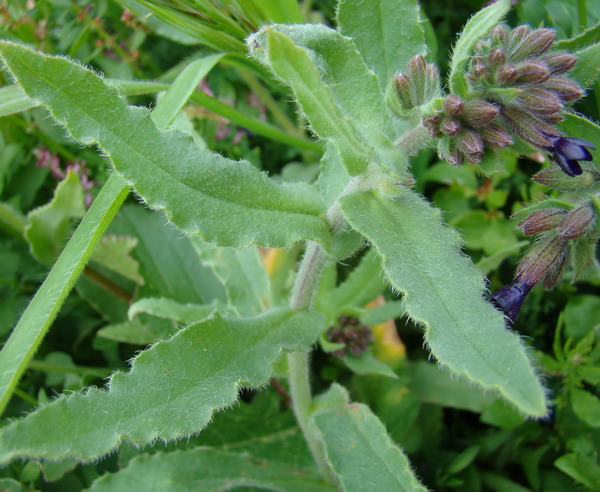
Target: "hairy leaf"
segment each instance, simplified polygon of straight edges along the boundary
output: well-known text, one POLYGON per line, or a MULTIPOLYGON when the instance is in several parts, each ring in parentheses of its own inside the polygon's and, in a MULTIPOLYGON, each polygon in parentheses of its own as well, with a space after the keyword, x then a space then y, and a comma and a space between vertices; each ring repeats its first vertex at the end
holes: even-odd
POLYGON ((317 67, 311 59, 306 49, 295 45, 291 39, 271 27, 267 27, 249 39, 249 47, 253 55, 269 66, 276 76, 292 87, 297 101, 309 121, 314 132, 322 138, 331 139, 338 148, 349 172, 354 175, 363 172, 371 160, 372 147, 365 143, 356 127, 343 113, 341 108, 336 103, 332 89, 324 83, 317 67))
POLYGON ((425 492, 425 488, 420 484, 410 468, 407 458, 401 450, 395 446, 382 423, 365 404, 350 403, 346 390, 335 383, 328 392, 317 400, 312 420, 320 434, 325 448, 326 457, 330 463, 342 489, 346 491, 360 491, 367 490, 388 491, 425 492))
POLYGON ((253 487, 281 492, 316 492, 335 491, 334 487, 325 483, 316 473, 265 460, 255 458, 246 454, 239 454, 202 447, 188 450, 179 450, 167 453, 161 452, 151 455, 143 455, 132 460, 127 467, 113 474, 107 474, 95 481, 88 492, 113 492, 137 490, 158 490, 166 492, 182 492, 189 491, 218 492, 240 487, 253 487))
POLYGON ((460 252, 460 239, 457 233, 442 223, 440 212, 432 207, 421 197, 409 191, 392 198, 378 195, 373 192, 362 192, 341 198, 342 210, 350 225, 366 236, 382 258, 385 274, 393 287, 403 293, 407 314, 425 327, 425 338, 433 354, 440 363, 486 388, 497 390, 524 413, 534 416, 543 416, 547 412, 544 391, 533 370, 518 337, 506 328, 503 315, 483 298, 485 290, 484 278, 460 252))
POLYGON ((182 304, 167 298, 144 298, 137 301, 131 305, 128 311, 128 316, 131 320, 138 314, 143 313, 162 318, 169 319, 183 323, 189 323, 201 321, 209 317, 216 309, 216 302, 204 305, 194 304, 182 304))
POLYGON ((204 265, 213 269, 214 274, 222 283, 227 293, 229 304, 242 316, 250 316, 258 314, 271 306, 271 289, 269 277, 256 247, 249 247, 237 251, 232 248, 221 248, 215 247, 197 238, 193 238, 192 242, 204 265))
POLYGON ((16 44, 1 42, 0 55, 28 95, 48 107, 55 119, 67 127, 73 137, 85 144, 97 144, 111 159, 116 169, 152 207, 165 210, 170 220, 181 229, 190 234, 198 234, 209 242, 220 245, 240 247, 255 243, 273 247, 285 246, 304 239, 313 239, 327 243, 329 236, 327 224, 322 216, 325 207, 313 187, 299 183, 275 183, 249 163, 231 161, 217 154, 198 149, 188 136, 174 129, 159 132, 145 109, 127 106, 115 89, 105 84, 101 78, 90 71, 65 59, 43 55, 16 44))
POLYGON ((111 377, 108 390, 91 389, 87 392, 62 397, 0 430, 0 462, 5 463, 19 456, 42 457, 53 459, 72 457, 84 461, 92 460, 113 450, 124 439, 139 446, 151 443, 158 439, 171 440, 197 433, 210 422, 213 412, 226 408, 236 400, 239 386, 257 387, 266 383, 271 375, 272 365, 284 350, 307 349, 317 338, 323 326, 323 318, 315 313, 291 311, 280 307, 256 318, 238 319, 215 318, 183 328, 170 340, 158 343, 135 358, 130 373, 116 373, 111 377))
POLYGON ((42 285, 19 320, 10 337, 0 352, 0 412, 4 409, 21 375, 34 354, 91 254, 94 248, 129 192, 129 187, 120 176, 113 174, 104 186, 66 246, 42 285))
POLYGON ((498 0, 497 2, 481 10, 470 18, 455 44, 450 65, 450 72, 449 79, 451 92, 455 93, 459 95, 464 95, 465 78, 464 71, 472 51, 477 41, 484 36, 496 25, 501 22, 510 9, 510 0, 498 0))
POLYGON ((571 39, 565 39, 557 41, 554 45, 554 48, 574 52, 583 49, 594 43, 600 42, 600 23, 597 24, 584 31, 571 39))
POLYGON ((49 203, 32 211, 28 215, 29 222, 24 231, 24 236, 30 245, 31 251, 35 258, 44 263, 53 263, 62 249, 71 229, 71 219, 80 219, 85 213, 83 189, 81 185, 79 175, 73 171, 69 171, 65 179, 58 184, 55 190, 53 198, 49 203))
POLYGON ((427 49, 419 15, 419 6, 416 0, 343 0, 339 2, 337 14, 338 27, 342 34, 351 37, 362 55, 367 66, 373 70, 378 77, 380 87, 384 92, 395 73, 405 71, 407 62, 413 57, 419 54, 424 55, 427 49))
POLYGON ((569 77, 578 82, 582 87, 587 88, 591 86, 600 76, 600 67, 598 63, 598 60, 600 56, 600 41, 576 52, 577 62, 575 66, 569 73, 569 77))
POLYGON ((111 324, 103 327, 96 332, 96 336, 122 343, 145 346, 149 345, 156 341, 166 337, 170 333, 158 333, 152 329, 153 325, 148 325, 138 320, 129 321, 111 324))

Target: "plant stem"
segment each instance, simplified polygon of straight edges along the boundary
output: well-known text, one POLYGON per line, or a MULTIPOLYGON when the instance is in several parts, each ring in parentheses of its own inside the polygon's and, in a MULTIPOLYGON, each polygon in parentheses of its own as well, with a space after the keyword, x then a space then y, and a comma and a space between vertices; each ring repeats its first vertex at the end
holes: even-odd
POLYGON ((587 4, 586 0, 577 0, 579 32, 583 32, 586 29, 588 21, 587 20, 587 4))
MULTIPOLYGON (((326 479, 331 480, 331 471, 327 462, 322 444, 316 435, 309 427, 309 420, 311 409, 312 399, 309 374, 309 352, 297 352, 288 353, 288 372, 293 411, 315 461, 322 475, 326 479)), ((325 261, 325 252, 318 243, 309 242, 298 272, 292 293, 290 305, 294 309, 304 309, 309 307, 321 272, 325 261)))

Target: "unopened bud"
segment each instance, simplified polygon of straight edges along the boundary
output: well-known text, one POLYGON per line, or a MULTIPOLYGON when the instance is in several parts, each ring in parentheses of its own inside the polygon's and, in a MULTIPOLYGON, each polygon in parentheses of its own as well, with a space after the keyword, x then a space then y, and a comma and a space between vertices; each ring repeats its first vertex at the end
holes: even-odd
POLYGON ((399 73, 394 76, 393 80, 394 86, 395 91, 404 109, 411 109, 414 107, 411 102, 411 85, 409 80, 407 76, 403 74, 399 73))
POLYGON ((560 77, 552 77, 543 84, 543 87, 557 94, 563 101, 568 102, 579 99, 584 96, 584 93, 576 82, 560 77))
POLYGON ((507 41, 508 37, 508 33, 504 27, 498 25, 491 30, 489 34, 491 40, 496 44, 503 44, 507 41))
POLYGON ((440 137, 440 126, 442 117, 440 113, 433 113, 428 115, 423 118, 422 123, 428 130, 429 134, 433 137, 440 137))
POLYGON ((519 103, 524 111, 536 113, 542 115, 547 115, 561 111, 562 106, 562 102, 559 97, 552 92, 543 89, 535 88, 524 90, 515 100, 515 102, 519 103))
POLYGON ((509 133, 498 125, 492 125, 494 124, 484 126, 478 129, 479 133, 484 140, 486 144, 493 148, 501 148, 512 144, 513 140, 509 133))
POLYGON ((452 165, 457 166, 461 165, 464 161, 464 154, 457 149, 454 141, 448 137, 444 137, 439 140, 438 145, 438 155, 441 160, 445 160, 452 165))
POLYGON ((550 78, 550 73, 547 67, 544 63, 537 61, 526 61, 515 66, 516 74, 516 82, 521 83, 544 82, 550 78))
POLYGON ((488 59, 491 64, 496 65, 501 65, 505 63, 506 59, 506 55, 503 49, 499 48, 495 48, 490 51, 490 52, 488 56, 488 59))
POLYGON ((565 216, 567 212, 563 209, 557 208, 546 208, 544 209, 538 210, 532 213, 525 219, 518 224, 518 226, 525 235, 534 235, 557 227, 565 216))
POLYGON ((553 75, 556 75, 564 73, 570 70, 577 63, 577 58, 573 55, 566 53, 550 53, 544 57, 544 60, 553 75))
POLYGON ((543 238, 536 242, 523 258, 517 268, 517 278, 530 285, 534 285, 541 281, 547 274, 551 274, 558 270, 560 270, 568 253, 568 245, 565 239, 556 235, 552 234, 543 238))
POLYGON ((426 86, 426 64, 425 60, 422 56, 418 55, 410 60, 407 65, 407 76, 409 77, 411 84, 411 91, 412 95, 411 100, 416 106, 420 105, 424 102, 426 86))
POLYGON ((533 146, 539 148, 551 147, 553 145, 554 137, 558 136, 559 134, 555 127, 544 122, 527 111, 513 108, 506 106, 503 109, 502 116, 512 131, 519 135, 524 140, 533 146))
POLYGON ((500 111, 499 107, 494 104, 479 100, 472 101, 469 101, 465 104, 462 116, 468 123, 470 125, 476 127, 488 124, 494 120, 499 115, 500 111))
POLYGON ((503 85, 509 85, 515 82, 517 74, 515 67, 511 65, 503 65, 498 68, 496 75, 496 80, 498 84, 503 85))
POLYGON ((560 237, 570 240, 578 238, 591 231, 595 225, 596 217, 595 209, 590 202, 568 212, 560 224, 558 231, 560 237))
POLYGON ((480 63, 481 64, 475 64, 472 69, 472 73, 475 79, 483 79, 487 78, 489 74, 489 70, 488 69, 484 64, 480 63))
POLYGON ((459 97, 453 94, 451 94, 445 98, 443 103, 444 111, 447 114, 453 116, 459 115, 463 111, 464 105, 464 101, 459 97))
POLYGON ((476 163, 480 162, 483 157, 484 146, 483 141, 479 135, 472 131, 466 130, 456 137, 457 148, 461 151, 469 162, 476 163))
POLYGON ((537 56, 547 51, 554 42, 556 37, 555 31, 548 29, 536 29, 523 39, 518 46, 517 45, 512 53, 512 60, 521 60, 527 57, 537 56))
POLYGON ((594 168, 584 170, 581 175, 572 176, 567 176, 563 170, 558 165, 552 165, 531 176, 533 180, 538 183, 560 191, 568 192, 579 191, 584 191, 588 190, 596 184, 600 182, 600 172, 594 168))
POLYGON ((524 25, 520 25, 512 30, 509 34, 508 39, 508 45, 512 56, 512 52, 519 47, 522 42, 529 34, 531 30, 528 26, 524 25))
POLYGON ((440 91, 440 81, 438 72, 436 66, 432 64, 426 64, 426 85, 425 96, 427 100, 438 95, 440 91))
POLYGON ((440 127, 441 132, 446 135, 451 137, 457 135, 461 130, 461 126, 459 122, 453 118, 446 117, 443 120, 440 127))

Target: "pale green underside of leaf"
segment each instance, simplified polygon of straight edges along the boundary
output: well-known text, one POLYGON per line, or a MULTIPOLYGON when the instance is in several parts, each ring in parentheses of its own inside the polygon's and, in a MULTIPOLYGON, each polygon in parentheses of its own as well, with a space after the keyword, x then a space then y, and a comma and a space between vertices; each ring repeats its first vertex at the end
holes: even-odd
POLYGON ((350 225, 366 236, 382 257, 385 273, 392 286, 403 294, 407 314, 425 327, 425 338, 433 354, 441 364, 486 388, 498 390, 509 401, 526 414, 539 417, 547 413, 544 391, 533 370, 518 337, 506 328, 504 316, 483 298, 485 290, 484 278, 461 253, 459 234, 442 223, 440 212, 429 205, 423 198, 411 192, 401 194, 393 198, 380 196, 371 191, 342 197, 342 210, 350 225))
POLYGON ((317 400, 312 421, 320 433, 327 457, 343 491, 387 491, 426 492, 425 488, 420 484, 410 468, 407 458, 400 449, 393 443, 384 426, 365 404, 350 403, 346 390, 335 383, 328 392, 317 400))
POLYGON ((118 236, 110 234, 103 237, 94 250, 91 260, 109 269, 138 284, 144 284, 144 279, 139 270, 139 262, 131 256, 131 252, 136 246, 138 242, 137 238, 129 236, 118 236))
POLYGON ((554 48, 573 52, 585 48, 594 43, 600 42, 600 23, 597 24, 589 28, 571 39, 565 39, 557 41, 554 45, 554 48))
POLYGON ((167 453, 161 452, 151 455, 144 455, 133 459, 126 468, 112 474, 107 474, 95 481, 87 491, 92 492, 129 492, 135 490, 169 492, 217 492, 244 487, 252 487, 280 492, 316 492, 335 491, 334 487, 325 483, 317 474, 306 470, 294 468, 280 463, 254 458, 247 454, 238 454, 202 447, 188 450, 179 450, 167 453))
POLYGON ((237 250, 231 248, 215 247, 197 238, 192 238, 192 242, 204 266, 212 268, 215 275, 222 283, 227 294, 229 304, 240 316, 253 316, 269 308, 272 304, 270 280, 256 247, 250 247, 237 250))
POLYGON ((197 433, 209 423, 213 412, 226 408, 236 401, 239 386, 258 387, 267 383, 272 371, 272 364, 280 357, 282 350, 306 350, 317 338, 323 327, 323 318, 315 313, 291 311, 281 307, 258 317, 245 319, 225 319, 217 315, 212 319, 183 328, 172 339, 156 344, 135 358, 130 373, 116 373, 111 377, 108 390, 90 389, 86 392, 61 397, 24 418, 4 427, 0 433, 0 462, 5 463, 19 456, 40 457, 54 460, 70 457, 83 461, 89 461, 112 451, 123 439, 140 446, 159 440, 172 440, 197 433))
POLYGON ((71 219, 81 219, 85 213, 83 189, 81 185, 79 175, 73 171, 69 171, 65 179, 57 185, 52 200, 47 204, 35 209, 28 214, 28 223, 24 231, 24 236, 30 246, 31 252, 35 258, 44 263, 52 264, 62 249, 71 229, 71 219))
POLYGON ((351 37, 362 55, 366 64, 378 77, 381 90, 385 91, 394 74, 405 71, 406 65, 411 58, 417 55, 423 55, 428 51, 425 43, 424 32, 420 24, 419 7, 416 0, 343 0, 339 2, 337 15, 338 27, 342 34, 351 37))
POLYGON ((510 10, 510 0, 500 0, 481 10, 470 18, 457 41, 453 51, 450 67, 449 83, 451 92, 456 93, 458 88, 464 85, 464 72, 469 58, 476 42, 487 34, 495 25, 499 24, 510 10))
POLYGON ((0 352, 0 412, 4 409, 18 380, 36 351, 64 301, 84 267, 94 248, 127 195, 130 188, 120 176, 113 174, 102 189, 46 278, 20 319, 8 340, 0 352))
POLYGON ((232 161, 214 153, 197 148, 189 137, 174 129, 159 131, 153 123, 147 110, 126 105, 115 89, 105 84, 101 78, 82 67, 63 58, 47 56, 11 43, 1 42, 0 52, 6 64, 28 95, 47 107, 57 121, 66 126, 73 137, 85 144, 97 144, 109 157, 117 169, 151 207, 164 210, 175 225, 189 234, 199 234, 209 242, 224 246, 242 247, 253 243, 275 247, 282 247, 304 239, 312 239, 327 243, 329 236, 327 224, 323 217, 324 206, 315 190, 308 185, 297 183, 275 183, 249 163, 232 161))
POLYGON ((158 317, 172 320, 183 323, 187 323, 198 322, 209 317, 216 309, 218 303, 214 302, 206 305, 194 304, 183 304, 167 298, 144 298, 137 301, 130 306, 128 312, 128 316, 130 320, 139 314, 144 313, 158 317))

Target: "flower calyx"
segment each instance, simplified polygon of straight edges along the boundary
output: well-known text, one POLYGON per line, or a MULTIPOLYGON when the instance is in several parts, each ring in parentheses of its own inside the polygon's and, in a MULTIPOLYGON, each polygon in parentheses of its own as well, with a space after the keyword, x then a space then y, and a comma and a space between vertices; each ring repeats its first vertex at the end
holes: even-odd
POLYGON ((408 62, 405 73, 397 73, 392 79, 392 87, 403 112, 408 112, 418 107, 428 103, 440 94, 440 84, 439 75, 436 67, 432 64, 427 64, 423 56, 417 55, 408 62))

